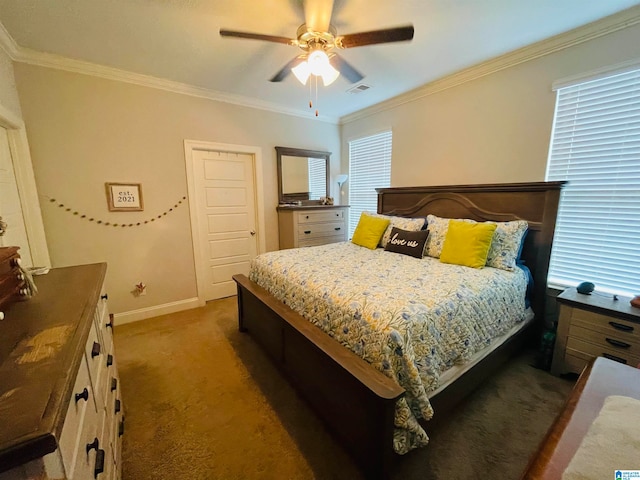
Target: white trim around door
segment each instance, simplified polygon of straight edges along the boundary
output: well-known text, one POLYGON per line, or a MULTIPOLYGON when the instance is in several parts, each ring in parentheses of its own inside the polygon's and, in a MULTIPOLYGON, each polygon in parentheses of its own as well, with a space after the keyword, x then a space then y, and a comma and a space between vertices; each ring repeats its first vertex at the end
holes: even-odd
POLYGON ((195 180, 193 151, 221 151, 248 154, 252 155, 254 162, 253 167, 256 221, 257 253, 259 254, 266 251, 265 226, 263 191, 262 149, 259 147, 221 143, 191 140, 184 140, 186 170, 193 248, 198 298, 198 304, 201 306, 205 305, 204 287, 206 280, 206 266, 202 254, 199 220, 195 180))
POLYGON ((51 267, 51 265, 39 200, 24 122, 9 110, 0 105, 0 127, 6 128, 14 170, 17 188, 19 193, 21 207, 31 254, 30 265, 42 267, 51 267))

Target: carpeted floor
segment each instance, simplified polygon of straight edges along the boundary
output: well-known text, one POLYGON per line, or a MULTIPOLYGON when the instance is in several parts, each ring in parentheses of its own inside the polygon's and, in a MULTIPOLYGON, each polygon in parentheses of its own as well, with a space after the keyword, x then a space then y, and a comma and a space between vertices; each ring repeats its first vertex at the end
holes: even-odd
MULTIPOLYGON (((341 448, 248 336, 237 331, 236 298, 232 297, 208 303, 205 307, 115 327, 115 342, 126 420, 123 453, 123 480, 298 479, 358 479, 362 476, 341 448)), ((402 457, 393 476, 397 479, 517 479, 561 407, 573 384, 531 367, 534 352, 526 352, 514 359, 457 408, 452 417, 428 432, 432 441, 426 448, 415 450, 402 457)))

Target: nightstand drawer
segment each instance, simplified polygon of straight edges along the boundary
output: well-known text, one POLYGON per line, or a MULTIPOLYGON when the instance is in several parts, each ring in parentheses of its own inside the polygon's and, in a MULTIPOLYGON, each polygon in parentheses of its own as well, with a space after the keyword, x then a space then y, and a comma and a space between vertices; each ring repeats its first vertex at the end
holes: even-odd
POLYGON ((631 354, 627 351, 607 347, 590 343, 570 336, 567 341, 567 348, 566 350, 569 355, 580 356, 580 353, 594 357, 601 356, 633 366, 640 364, 640 357, 631 354))
POLYGON ((574 338, 588 342, 612 350, 626 352, 632 355, 640 357, 640 343, 631 336, 620 335, 617 331, 610 333, 604 333, 594 330, 588 329, 572 323, 569 328, 569 334, 570 338, 574 338))
POLYGON ((612 318, 612 317, 589 311, 574 308, 572 309, 571 324, 599 332, 605 335, 610 335, 627 339, 624 341, 640 344, 640 324, 621 319, 612 318))
POLYGON ((298 214, 298 223, 301 224, 312 223, 337 221, 341 223, 344 217, 342 210, 332 210, 330 211, 306 212, 302 212, 298 214))

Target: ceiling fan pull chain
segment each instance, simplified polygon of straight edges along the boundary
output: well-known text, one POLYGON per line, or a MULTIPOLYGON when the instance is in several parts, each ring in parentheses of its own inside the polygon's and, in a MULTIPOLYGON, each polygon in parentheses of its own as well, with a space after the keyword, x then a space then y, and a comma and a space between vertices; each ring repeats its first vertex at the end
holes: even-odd
MULTIPOLYGON (((318 102, 318 76, 314 76, 315 78, 315 100, 316 106, 317 108, 318 102)), ((316 107, 315 114, 315 116, 318 117, 318 110, 316 107)))

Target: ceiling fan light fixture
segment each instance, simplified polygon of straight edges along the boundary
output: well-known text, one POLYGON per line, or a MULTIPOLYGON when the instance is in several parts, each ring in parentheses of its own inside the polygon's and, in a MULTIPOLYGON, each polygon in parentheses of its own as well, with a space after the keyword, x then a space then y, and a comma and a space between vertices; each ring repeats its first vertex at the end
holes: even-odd
POLYGON ((324 86, 327 86, 334 82, 339 76, 341 73, 330 64, 327 54, 321 50, 315 50, 307 56, 307 60, 299 63, 299 64, 291 69, 291 70, 299 81, 305 86, 311 74, 312 75, 322 77, 324 86))
POLYGON ((304 85, 305 85, 311 73, 307 61, 303 61, 296 66, 291 69, 296 78, 304 85))
POLYGON ((327 86, 331 84, 339 77, 340 73, 340 72, 330 65, 328 65, 328 67, 325 71, 321 76, 322 76, 324 86, 327 86))

